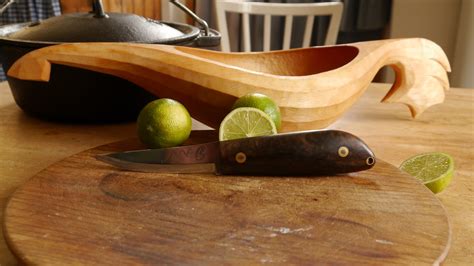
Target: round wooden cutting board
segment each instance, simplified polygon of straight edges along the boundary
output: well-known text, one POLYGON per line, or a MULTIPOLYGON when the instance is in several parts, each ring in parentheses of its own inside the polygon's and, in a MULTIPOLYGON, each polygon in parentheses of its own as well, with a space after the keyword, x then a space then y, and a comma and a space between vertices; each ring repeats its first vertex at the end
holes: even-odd
MULTIPOLYGON (((109 264, 113 265, 134 264, 234 264, 239 265, 272 263, 281 264, 419 264, 438 264, 446 257, 450 241, 450 227, 445 211, 437 198, 417 180, 401 172, 395 167, 380 160, 371 171, 328 177, 272 177, 216 176, 212 174, 158 174, 121 171, 94 159, 95 154, 141 148, 136 140, 129 140, 88 150, 61 161, 40 172, 14 193, 6 208, 4 229, 8 244, 22 262, 37 264, 109 264)), ((214 137, 209 131, 193 132, 191 143, 207 141, 214 137)))

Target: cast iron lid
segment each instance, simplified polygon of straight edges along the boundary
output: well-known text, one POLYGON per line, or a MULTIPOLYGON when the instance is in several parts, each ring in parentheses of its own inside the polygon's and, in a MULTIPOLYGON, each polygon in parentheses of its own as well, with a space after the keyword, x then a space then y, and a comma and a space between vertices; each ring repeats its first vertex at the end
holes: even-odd
MULTIPOLYGON (((10 33, 5 37, 13 41, 39 42, 46 43, 79 42, 124 42, 157 43, 174 44, 189 41, 197 37, 201 31, 197 28, 183 24, 169 23, 167 24, 132 14, 114 13, 106 14, 103 7, 102 0, 94 0, 92 6, 92 12, 71 14, 50 18, 46 20, 24 25, 26 26, 16 31, 8 30, 3 30, 10 33)), ((179 2, 177 5, 182 6, 179 2)))
POLYGON ((151 43, 176 43, 188 41, 197 37, 200 32, 198 28, 183 24, 173 23, 163 23, 158 21, 145 18, 134 14, 110 13, 105 17, 97 17, 92 13, 75 13, 54 17, 38 22, 32 23, 20 30, 8 35, 7 38, 15 40, 47 42, 59 43, 66 42, 128 42, 151 43))
POLYGON ((164 43, 168 44, 188 41, 197 37, 201 31, 198 28, 183 24, 173 23, 164 23, 132 14, 116 13, 109 13, 102 17, 98 16, 93 13, 74 13, 50 18, 43 21, 32 23, 20 30, 7 35, 7 38, 14 40, 54 43, 71 42, 128 42, 151 43, 164 43))

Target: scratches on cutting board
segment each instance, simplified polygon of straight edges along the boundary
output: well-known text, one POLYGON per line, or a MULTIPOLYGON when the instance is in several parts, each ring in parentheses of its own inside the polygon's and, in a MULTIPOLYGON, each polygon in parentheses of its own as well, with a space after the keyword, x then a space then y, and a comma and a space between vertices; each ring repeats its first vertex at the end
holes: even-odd
MULTIPOLYGON (((281 234, 291 234, 308 231, 313 229, 313 226, 308 226, 303 228, 299 228, 293 229, 286 227, 278 227, 268 226, 270 227, 266 227, 267 230, 281 234)), ((277 236, 274 233, 269 236, 277 236)))

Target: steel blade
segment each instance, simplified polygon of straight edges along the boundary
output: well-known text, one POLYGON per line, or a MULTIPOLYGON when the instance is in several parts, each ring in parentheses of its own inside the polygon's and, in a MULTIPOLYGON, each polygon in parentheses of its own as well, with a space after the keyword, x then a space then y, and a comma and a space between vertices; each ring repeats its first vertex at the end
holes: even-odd
POLYGON ((215 167, 214 164, 219 153, 219 142, 208 143, 169 148, 157 149, 150 149, 122 152, 96 156, 97 159, 115 166, 119 168, 133 171, 144 172, 173 173, 199 173, 214 172, 215 167))
POLYGON ((170 148, 156 149, 150 149, 113 153, 107 155, 107 156, 124 161, 146 164, 192 164, 213 163, 216 161, 219 154, 219 142, 211 142, 202 144, 183 146, 170 148))
POLYGON ((129 161, 120 159, 106 155, 98 155, 95 157, 99 160, 112 165, 121 169, 139 172, 169 173, 210 173, 215 171, 215 165, 212 163, 205 163, 183 164, 170 164, 148 163, 142 163, 129 161))

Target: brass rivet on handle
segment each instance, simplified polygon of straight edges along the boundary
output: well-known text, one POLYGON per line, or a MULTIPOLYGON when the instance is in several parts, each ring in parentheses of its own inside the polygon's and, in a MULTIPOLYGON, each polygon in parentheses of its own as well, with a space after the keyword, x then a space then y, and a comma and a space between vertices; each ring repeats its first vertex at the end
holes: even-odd
POLYGON ((348 156, 349 154, 349 150, 346 146, 342 146, 341 147, 340 146, 338 150, 338 154, 340 157, 344 157, 343 158, 348 156))
POLYGON ((366 164, 370 166, 371 164, 372 166, 375 162, 375 159, 372 157, 368 157, 366 160, 366 164))
POLYGON ((238 152, 235 156, 235 160, 239 163, 241 164, 245 163, 246 159, 246 154, 242 152, 238 152))

